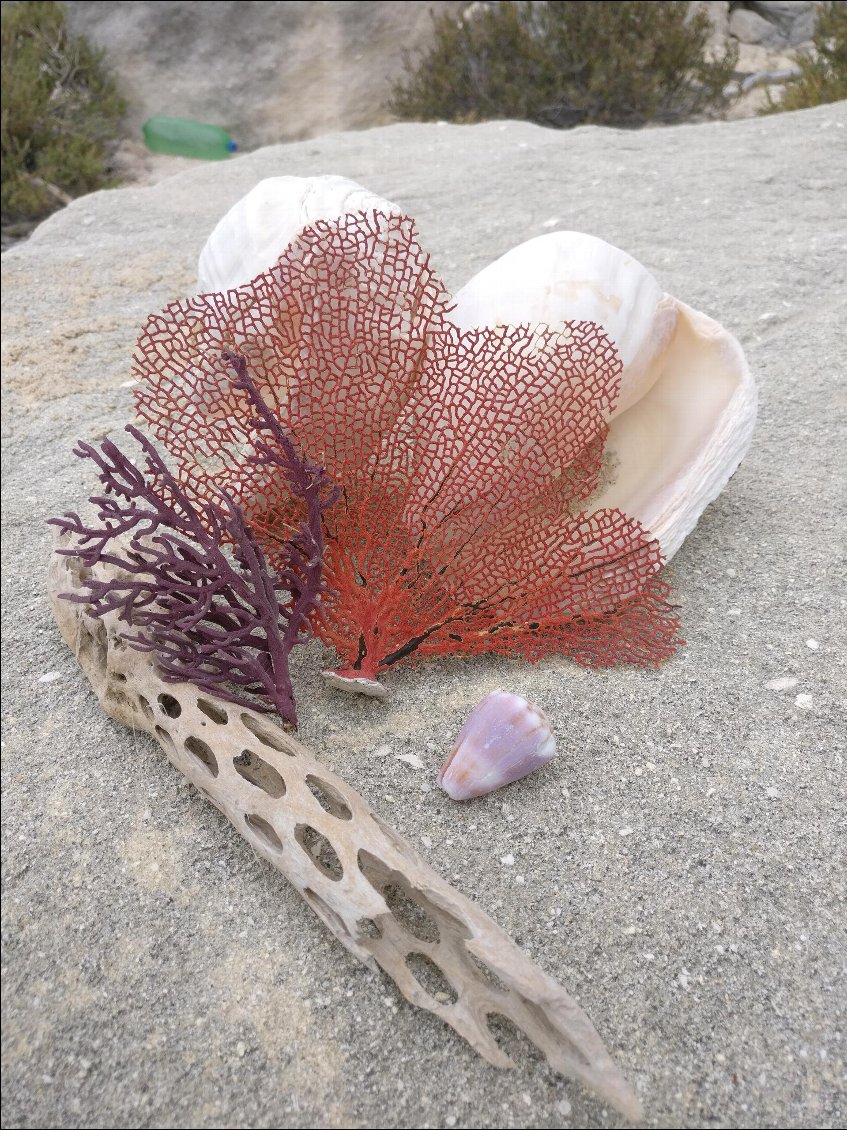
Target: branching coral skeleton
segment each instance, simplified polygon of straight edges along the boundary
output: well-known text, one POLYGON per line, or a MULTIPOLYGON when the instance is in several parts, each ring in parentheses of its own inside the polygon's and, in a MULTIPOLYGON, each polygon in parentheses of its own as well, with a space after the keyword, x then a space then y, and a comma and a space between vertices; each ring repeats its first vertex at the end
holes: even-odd
POLYGON ((95 463, 106 492, 89 500, 97 509, 97 525, 88 525, 74 512, 50 521, 75 539, 58 552, 77 557, 91 578, 84 593, 69 594, 67 599, 88 604, 96 616, 116 612, 128 629, 122 637, 135 649, 152 653, 165 680, 191 681, 227 700, 277 711, 282 718, 296 725, 296 711, 288 664, 290 649, 312 637, 310 622, 324 591, 322 513, 338 498, 321 467, 298 457, 290 440, 268 412, 249 379, 243 358, 225 355, 237 374, 235 383, 255 403, 255 463, 274 470, 306 513, 277 555, 278 575, 273 577, 241 507, 222 491, 219 503, 193 504, 151 443, 131 424, 125 429, 140 445, 145 463, 142 471, 108 439, 99 449, 80 441, 74 453, 95 463), (107 579, 95 579, 90 571, 99 563, 113 567, 107 579), (232 558, 223 549, 227 542, 232 546, 232 558))
POLYGON ((418 242, 411 218, 377 212, 349 214, 305 228, 285 250, 276 266, 239 289, 189 298, 150 318, 139 339, 136 362, 138 412, 173 458, 182 488, 200 501, 225 493, 237 500, 272 565, 289 542, 295 515, 289 494, 255 458, 252 423, 256 403, 220 360, 229 353, 245 358, 259 394, 281 426, 308 458, 320 462, 342 493, 336 506, 324 512, 328 598, 315 632, 341 657, 340 675, 373 683, 384 669, 405 658, 494 652, 534 659, 561 652, 586 665, 657 664, 676 651, 678 622, 659 572, 663 558, 657 542, 621 510, 587 506, 601 484, 608 421, 620 389, 621 362, 609 337, 593 322, 576 322, 557 327, 499 326, 462 331, 449 319, 449 297, 418 242))

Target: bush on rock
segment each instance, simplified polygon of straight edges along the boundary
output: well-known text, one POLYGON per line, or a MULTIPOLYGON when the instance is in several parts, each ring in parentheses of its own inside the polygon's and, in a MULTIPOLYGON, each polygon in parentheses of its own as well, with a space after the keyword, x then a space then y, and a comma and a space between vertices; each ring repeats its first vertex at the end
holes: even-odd
POLYGON ((607 2, 590 0, 570 3, 500 2, 471 5, 459 19, 447 14, 435 19, 435 44, 418 62, 406 57, 406 76, 394 85, 388 107, 402 119, 470 122, 500 118, 519 118, 560 129, 590 123, 635 127, 651 121, 675 122, 727 104, 723 89, 732 77, 738 50, 732 46, 719 58, 708 58, 707 47, 712 31, 708 16, 684 2, 607 2))
POLYGON ((4 225, 39 220, 79 195, 108 185, 106 158, 126 105, 103 64, 101 55, 82 38, 72 37, 66 27, 62 4, 37 1, 2 5, 2 217, 4 225))

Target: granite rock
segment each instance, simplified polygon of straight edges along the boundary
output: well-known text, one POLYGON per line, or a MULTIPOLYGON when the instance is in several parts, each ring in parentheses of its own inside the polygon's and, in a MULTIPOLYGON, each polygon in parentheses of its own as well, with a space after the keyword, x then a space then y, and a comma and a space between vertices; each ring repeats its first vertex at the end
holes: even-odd
POLYGON ((784 46, 787 41, 779 27, 752 9, 744 8, 736 8, 731 11, 729 18, 729 31, 731 35, 742 43, 749 44, 764 45, 772 47, 784 46))
POLYGON ((432 14, 460 11, 464 4, 450 0, 407 0, 374 4, 360 0, 329 0, 319 3, 279 3, 266 0, 169 0, 165 3, 131 0, 108 6, 97 0, 71 0, 67 5, 69 27, 103 50, 118 75, 130 104, 125 126, 133 137, 140 137, 140 127, 147 118, 161 113, 225 126, 242 150, 334 130, 364 128, 392 120, 385 106, 392 81, 402 74, 404 50, 413 54, 432 42, 432 14))
POLYGON ((814 29, 816 17, 816 10, 821 4, 813 0, 751 0, 749 7, 777 28, 787 43, 796 46, 811 39, 814 29))

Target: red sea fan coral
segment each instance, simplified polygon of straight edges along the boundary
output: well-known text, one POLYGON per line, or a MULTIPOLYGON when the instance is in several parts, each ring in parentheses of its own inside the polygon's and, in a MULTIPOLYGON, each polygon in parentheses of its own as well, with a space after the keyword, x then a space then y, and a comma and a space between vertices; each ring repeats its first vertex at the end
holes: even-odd
POLYGON ((592 510, 591 499, 611 470, 602 461, 608 420, 618 394, 621 366, 613 343, 595 323, 577 322, 558 326, 498 326, 463 333, 450 321, 450 299, 419 244, 411 219, 376 212, 350 214, 303 229, 273 268, 237 290, 189 298, 148 319, 136 352, 137 410, 175 459, 183 489, 206 502, 223 492, 237 500, 273 564, 299 521, 298 504, 272 467, 257 461, 254 404, 225 356, 244 358, 258 393, 305 456, 323 465, 340 490, 339 502, 323 514, 329 594, 315 632, 337 651, 347 675, 374 680, 382 669, 408 656, 497 652, 535 659, 559 651, 591 667, 622 662, 657 665, 680 645, 666 584, 658 576, 662 561, 659 545, 635 520, 615 509, 592 510))

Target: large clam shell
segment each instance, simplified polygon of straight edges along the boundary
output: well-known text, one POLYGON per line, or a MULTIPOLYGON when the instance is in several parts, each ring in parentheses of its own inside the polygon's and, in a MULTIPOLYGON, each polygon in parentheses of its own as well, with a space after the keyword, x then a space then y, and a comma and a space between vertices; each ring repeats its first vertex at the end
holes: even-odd
POLYGON ((453 317, 463 329, 488 325, 528 323, 555 325, 568 320, 588 320, 601 324, 617 346, 624 364, 620 395, 611 418, 607 448, 613 470, 613 482, 592 500, 592 510, 615 506, 636 519, 657 538, 668 560, 695 526, 705 507, 719 495, 749 447, 757 412, 757 390, 740 345, 719 323, 667 294, 644 266, 621 250, 596 237, 575 232, 558 232, 538 237, 516 247, 477 274, 458 292, 453 317))
MULTIPOLYGON (((618 346, 624 364, 620 396, 611 417, 607 448, 611 479, 585 508, 590 512, 609 507, 622 509, 657 537, 666 558, 672 558, 707 506, 721 492, 749 447, 757 411, 757 390, 738 341, 717 322, 665 293, 647 269, 623 251, 594 236, 573 232, 555 232, 526 241, 483 269, 458 292, 452 316, 461 328, 523 323, 555 325, 574 320, 597 321, 618 346)), ((307 225, 355 211, 402 212, 397 206, 344 177, 326 176, 309 178, 281 177, 262 181, 221 219, 201 253, 199 267, 201 290, 224 290, 243 284, 273 264, 290 241, 307 225)))
POLYGON ((200 292, 224 291, 245 284, 274 265, 286 247, 304 228, 321 220, 331 220, 347 213, 379 210, 388 214, 402 214, 402 209, 346 177, 325 175, 308 178, 288 176, 269 178, 262 181, 232 207, 217 225, 202 250, 197 268, 200 292))

